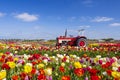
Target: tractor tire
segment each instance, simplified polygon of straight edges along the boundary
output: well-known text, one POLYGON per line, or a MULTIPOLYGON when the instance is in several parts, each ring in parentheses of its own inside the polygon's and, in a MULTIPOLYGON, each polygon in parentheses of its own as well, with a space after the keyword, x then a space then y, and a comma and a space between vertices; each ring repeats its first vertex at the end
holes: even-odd
POLYGON ((87 45, 87 39, 83 38, 79 38, 77 41, 77 46, 80 47, 86 47, 87 45))

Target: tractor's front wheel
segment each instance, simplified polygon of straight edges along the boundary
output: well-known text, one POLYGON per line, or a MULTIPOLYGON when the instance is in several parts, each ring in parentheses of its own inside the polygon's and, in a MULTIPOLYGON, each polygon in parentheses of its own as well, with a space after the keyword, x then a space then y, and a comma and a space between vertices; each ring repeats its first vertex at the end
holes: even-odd
POLYGON ((83 38, 81 38, 77 40, 77 46, 80 47, 86 47, 87 45, 87 39, 83 38))
POLYGON ((62 41, 61 46, 67 46, 67 42, 66 41, 62 41))

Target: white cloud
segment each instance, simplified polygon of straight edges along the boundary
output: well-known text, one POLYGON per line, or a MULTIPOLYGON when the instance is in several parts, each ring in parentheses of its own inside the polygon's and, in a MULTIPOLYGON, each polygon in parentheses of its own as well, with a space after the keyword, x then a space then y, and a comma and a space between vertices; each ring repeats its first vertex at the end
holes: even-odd
POLYGON ((82 4, 86 6, 87 7, 92 7, 93 5, 93 1, 91 0, 83 0, 82 4))
POLYGON ((104 22, 113 20, 113 18, 107 17, 96 17, 92 20, 90 21, 95 22, 104 22))
POLYGON ((38 20, 38 16, 36 15, 31 14, 27 13, 21 13, 23 14, 18 14, 14 17, 16 18, 27 22, 30 22, 38 20))
POLYGON ((113 23, 111 24, 110 25, 110 26, 114 26, 115 27, 120 26, 120 23, 113 23))
POLYGON ((74 17, 70 17, 69 20, 70 21, 72 22, 73 21, 77 19, 77 18, 73 16, 74 17))
POLYGON ((2 17, 6 14, 5 13, 1 13, 0 11, 0 17, 2 17))
POLYGON ((92 26, 88 25, 85 25, 81 26, 78 27, 82 28, 90 28, 92 26))

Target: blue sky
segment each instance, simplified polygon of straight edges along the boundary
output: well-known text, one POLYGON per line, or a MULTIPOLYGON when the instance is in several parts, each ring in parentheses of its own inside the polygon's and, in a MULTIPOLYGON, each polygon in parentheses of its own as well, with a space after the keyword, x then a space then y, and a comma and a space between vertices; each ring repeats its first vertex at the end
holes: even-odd
POLYGON ((109 38, 120 39, 120 0, 0 0, 0 38, 7 39, 5 38, 11 39, 9 38, 26 39, 55 39, 57 36, 64 35, 64 32, 66 28, 68 31, 68 35, 72 35, 76 36, 78 35, 77 30, 81 29, 85 29, 84 35, 91 39, 96 39, 109 38))

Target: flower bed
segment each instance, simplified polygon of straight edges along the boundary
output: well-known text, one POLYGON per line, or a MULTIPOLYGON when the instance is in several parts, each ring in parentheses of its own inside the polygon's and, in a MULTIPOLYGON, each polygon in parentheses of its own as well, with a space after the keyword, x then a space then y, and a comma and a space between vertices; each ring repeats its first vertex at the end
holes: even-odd
POLYGON ((120 48, 115 46, 111 47, 88 47, 84 48, 70 47, 71 46, 59 48, 60 47, 50 47, 38 46, 32 45, 32 46, 10 45, 4 45, 0 46, 0 80, 119 80, 120 76, 120 48))

